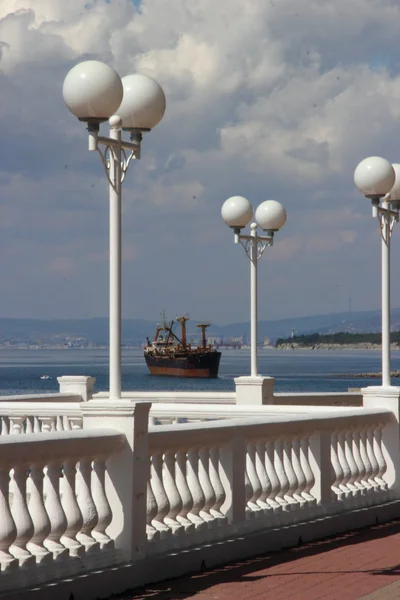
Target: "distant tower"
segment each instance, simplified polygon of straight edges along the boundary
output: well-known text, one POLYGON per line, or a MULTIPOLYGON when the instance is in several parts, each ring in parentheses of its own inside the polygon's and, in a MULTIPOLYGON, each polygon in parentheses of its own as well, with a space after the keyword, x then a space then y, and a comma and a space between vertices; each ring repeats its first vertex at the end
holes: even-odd
POLYGON ((291 338, 294 338, 295 334, 295 330, 293 328, 291 331, 291 338))

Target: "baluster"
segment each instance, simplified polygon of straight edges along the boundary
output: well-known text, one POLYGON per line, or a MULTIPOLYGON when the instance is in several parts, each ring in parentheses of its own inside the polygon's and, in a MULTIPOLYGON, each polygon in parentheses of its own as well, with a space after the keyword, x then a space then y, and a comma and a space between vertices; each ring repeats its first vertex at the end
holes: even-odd
POLYGON ((359 427, 355 427, 353 433, 353 454, 354 458, 357 468, 357 476, 354 482, 355 485, 358 489, 361 496, 360 504, 363 505, 366 494, 366 489, 362 481, 365 476, 365 468, 360 452, 360 443, 361 445, 360 436, 360 432, 359 427))
POLYGON ((52 556, 43 544, 50 532, 51 528, 50 521, 46 511, 44 503, 43 484, 44 475, 43 471, 44 465, 41 463, 35 463, 31 465, 30 476, 30 483, 29 488, 30 496, 28 504, 28 508, 33 525, 33 534, 30 540, 27 544, 27 548, 31 554, 35 556, 37 564, 49 564, 52 560, 52 556))
MULTIPOLYGON (((245 477, 245 499, 246 503, 245 508, 246 519, 251 519, 255 516, 252 510, 249 505, 249 503, 253 494, 253 490, 250 481, 247 470, 247 468, 245 468, 244 479, 245 477)), ((247 463, 247 459, 246 457, 246 461, 247 463)))
POLYGON ((284 497, 287 502, 291 505, 289 510, 294 510, 299 508, 299 502, 294 496, 295 493, 298 487, 298 481, 295 472, 293 468, 292 459, 292 441, 290 438, 289 440, 285 439, 283 442, 283 466, 288 482, 288 489, 284 497))
POLYGON ((339 484, 340 489, 344 492, 346 498, 352 496, 352 491, 347 484, 351 476, 350 468, 345 455, 345 437, 343 431, 338 430, 337 433, 337 457, 339 461, 342 471, 342 476, 341 480, 339 484))
POLYGON ((82 429, 82 417, 70 417, 66 420, 68 420, 69 428, 73 431, 82 429))
POLYGON ((258 478, 260 482, 261 488, 261 493, 257 501, 258 504, 263 511, 264 515, 272 512, 272 507, 268 504, 267 499, 271 493, 271 483, 265 468, 265 444, 262 440, 258 440, 256 444, 255 463, 256 470, 258 478))
POLYGON ((202 509, 200 515, 204 520, 209 522, 210 526, 217 526, 218 524, 211 511, 216 501, 216 498, 213 487, 210 480, 209 473, 209 464, 210 460, 209 449, 208 447, 202 447, 199 452, 198 472, 200 485, 203 492, 205 501, 202 509))
POLYGON ((337 452, 338 446, 338 439, 336 431, 333 431, 331 435, 331 462, 333 469, 333 482, 331 487, 333 494, 332 499, 334 500, 343 501, 344 492, 340 485, 343 479, 343 473, 341 465, 339 461, 337 452))
POLYGON ((44 433, 48 433, 52 431, 53 429, 53 422, 54 418, 52 417, 39 416, 40 426, 40 431, 44 433))
POLYGON ((81 530, 83 523, 83 519, 76 497, 76 460, 69 459, 64 462, 63 469, 64 480, 63 481, 63 490, 61 502, 67 522, 67 527, 60 540, 69 551, 70 556, 80 557, 84 555, 85 550, 81 543, 77 540, 76 536, 81 530))
POLYGON ((9 469, 8 465, 0 464, 0 543, 0 563, 2 572, 12 571, 18 568, 18 561, 9 553, 9 549, 17 537, 17 529, 10 510, 9 497, 9 482, 10 480, 9 469))
POLYGON ((175 480, 175 450, 169 449, 164 456, 164 463, 162 471, 163 479, 163 485, 168 501, 169 509, 164 518, 164 522, 172 531, 174 535, 181 534, 184 530, 182 525, 176 518, 182 509, 182 501, 177 488, 175 480))
POLYGON ((210 454, 209 473, 210 481, 214 491, 215 501, 213 507, 209 510, 213 516, 218 519, 220 524, 221 524, 227 521, 226 517, 221 513, 221 507, 225 501, 226 497, 225 491, 219 474, 219 448, 215 446, 210 448, 210 454))
POLYGON ((77 490, 78 488, 77 500, 83 520, 83 523, 80 531, 76 536, 78 541, 84 546, 86 554, 91 554, 96 553, 99 549, 99 542, 92 536, 92 532, 98 521, 98 516, 91 492, 92 457, 84 457, 80 459, 77 480, 77 490))
POLYGON ((65 415, 62 417, 63 429, 65 431, 69 431, 71 430, 71 426, 69 417, 65 415))
POLYGON ((162 472, 163 462, 162 455, 159 453, 155 453, 151 459, 151 485, 157 506, 157 513, 152 522, 154 526, 160 533, 162 539, 164 539, 171 534, 171 530, 164 521, 164 519, 169 512, 169 502, 163 484, 162 472))
POLYGON ((199 463, 198 449, 191 448, 187 454, 187 482, 193 502, 193 506, 187 516, 195 525, 196 529, 207 529, 207 524, 200 515, 200 511, 203 510, 205 503, 205 498, 198 477, 198 461, 199 463))
POLYGON ((9 435, 9 418, 7 417, 2 417, 1 420, 1 435, 9 435))
POLYGON ((276 473, 279 481, 279 488, 278 492, 276 496, 276 500, 281 506, 284 511, 290 510, 290 506, 285 498, 286 493, 289 489, 289 482, 286 475, 284 468, 283 461, 283 441, 278 437, 275 441, 274 464, 276 473))
POLYGON ((367 494, 367 496, 372 488, 370 481, 369 482, 372 472, 372 467, 368 456, 366 444, 366 434, 365 430, 362 425, 360 428, 360 454, 364 467, 364 475, 362 481, 362 483, 364 486, 367 494))
POLYGON ((385 460, 382 448, 382 430, 384 426, 384 423, 379 423, 375 431, 374 443, 375 455, 378 463, 379 469, 378 473, 375 479, 378 483, 382 491, 387 491, 388 487, 387 483, 384 478, 387 468, 386 460, 385 460))
POLYGON ((271 486, 271 490, 269 495, 267 498, 267 502, 272 508, 275 514, 281 512, 282 508, 280 504, 276 499, 278 493, 280 488, 280 482, 275 469, 274 462, 274 440, 267 440, 265 447, 265 462, 266 472, 270 481, 271 486))
POLYGON ((33 421, 33 432, 36 433, 40 433, 41 431, 41 424, 39 418, 36 416, 34 416, 33 421))
POLYGON ((45 508, 49 518, 51 526, 50 532, 44 541, 44 545, 53 555, 54 560, 63 560, 67 557, 68 553, 67 549, 60 543, 60 539, 67 527, 67 520, 60 501, 60 488, 59 484, 60 474, 60 462, 50 462, 45 472, 45 479, 44 483, 45 491, 45 508))
POLYGON ((146 502, 147 507, 146 512, 146 532, 147 538, 149 542, 157 540, 160 538, 160 533, 155 528, 152 524, 153 519, 157 516, 157 505, 152 489, 149 479, 147 483, 146 502))
POLYGON ((96 508, 98 518, 97 523, 92 531, 92 536, 100 543, 100 549, 110 548, 114 548, 114 542, 105 532, 112 520, 112 511, 105 492, 105 481, 106 461, 106 457, 98 457, 93 461, 92 484, 92 495, 96 508))
POLYGON ((32 521, 26 503, 26 482, 28 474, 28 466, 23 464, 15 466, 12 472, 12 478, 13 482, 12 491, 11 514, 15 524, 17 532, 16 539, 9 549, 10 553, 18 560, 21 567, 28 568, 35 564, 35 557, 27 550, 26 546, 33 534, 34 530, 32 521))
POLYGON ((376 478, 379 472, 379 466, 375 455, 374 446, 374 434, 375 426, 366 426, 366 447, 368 455, 371 465, 371 474, 369 480, 372 486, 374 491, 378 492, 380 489, 378 482, 377 483, 376 478))
POLYGON ((306 484, 302 492, 302 496, 311 504, 316 505, 317 501, 315 496, 312 495, 311 491, 315 484, 315 479, 314 474, 311 468, 309 460, 309 434, 301 435, 300 444, 300 464, 306 480, 306 484))
POLYGON ((294 436, 292 440, 292 465, 296 478, 297 482, 297 486, 292 496, 296 499, 302 509, 306 504, 306 500, 302 493, 306 487, 306 478, 303 470, 301 465, 300 450, 300 436, 294 436))
POLYGON ((16 435, 18 434, 22 434, 23 432, 23 426, 25 418, 26 417, 20 416, 13 416, 11 417, 10 418, 10 434, 16 435))
POLYGON ((350 471, 350 476, 347 482, 347 486, 351 491, 353 496, 356 497, 360 496, 360 490, 356 484, 356 480, 358 476, 358 468, 355 459, 353 445, 353 431, 348 429, 344 435, 344 445, 345 455, 350 471))
POLYGON ((255 444, 251 442, 247 443, 246 462, 246 497, 248 509, 254 513, 258 513, 254 516, 260 516, 263 514, 261 509, 257 502, 262 492, 262 486, 257 474, 255 463, 255 455, 256 451, 255 444))
POLYGON ((58 414, 55 420, 55 430, 58 431, 64 431, 63 422, 62 417, 59 415, 58 414))
POLYGON ((195 528, 194 524, 187 517, 193 506, 193 501, 187 482, 187 459, 186 452, 180 450, 176 453, 175 466, 175 482, 182 502, 182 506, 181 510, 177 516, 177 521, 183 525, 187 534, 193 532, 195 528))
POLYGON ((33 417, 27 417, 25 421, 25 433, 30 434, 31 432, 32 434, 34 430, 33 427, 33 417))

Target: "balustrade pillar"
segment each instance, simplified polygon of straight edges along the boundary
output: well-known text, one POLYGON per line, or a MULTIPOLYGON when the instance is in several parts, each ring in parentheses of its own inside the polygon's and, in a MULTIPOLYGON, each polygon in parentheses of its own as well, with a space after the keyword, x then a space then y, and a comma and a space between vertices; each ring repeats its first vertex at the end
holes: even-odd
POLYGON ((26 545, 33 535, 34 529, 32 521, 26 503, 26 482, 28 475, 28 465, 24 464, 17 464, 12 471, 13 486, 12 487, 12 494, 11 513, 16 527, 17 533, 16 539, 9 549, 10 553, 18 560, 21 567, 27 568, 35 565, 35 558, 27 549, 26 545))
POLYGON ((67 521, 60 499, 60 488, 59 484, 61 463, 55 462, 49 462, 45 472, 44 488, 46 493, 45 508, 49 518, 51 526, 50 532, 44 542, 44 545, 53 555, 54 560, 59 561, 63 560, 67 557, 68 552, 64 545, 59 541, 67 528, 67 521))
POLYGON ((43 483, 44 477, 44 463, 40 462, 31 464, 30 475, 30 483, 29 487, 30 497, 28 508, 33 525, 33 534, 30 540, 27 544, 27 548, 31 554, 35 555, 37 564, 49 564, 52 560, 52 556, 43 543, 49 534, 51 529, 50 521, 44 505, 43 483))
POLYGON ((12 516, 10 508, 9 497, 10 467, 6 464, 0 463, 0 543, 0 564, 2 572, 8 572, 17 569, 18 565, 18 561, 10 554, 9 549, 17 537, 17 529, 12 516))
POLYGON ((245 508, 246 504, 245 495, 245 476, 244 478, 246 463, 246 446, 244 438, 239 437, 235 437, 227 443, 222 446, 220 450, 220 471, 221 481, 225 491, 226 496, 225 501, 221 508, 222 512, 226 515, 228 522, 232 524, 245 522, 245 508))
POLYGON ((106 549, 114 548, 114 541, 105 533, 112 520, 112 511, 105 492, 105 481, 106 461, 105 457, 96 457, 93 462, 92 481, 92 496, 96 509, 98 518, 97 522, 92 531, 92 536, 99 542, 101 550, 106 549))
POLYGON ((85 554, 85 549, 77 539, 77 534, 80 532, 83 525, 83 517, 76 498, 76 460, 71 459, 64 462, 63 469, 64 481, 62 499, 62 505, 67 522, 67 527, 61 538, 62 544, 68 549, 71 556, 77 556, 81 557, 85 554))
POLYGON ((99 542, 92 536, 92 532, 98 521, 97 511, 92 497, 91 490, 92 462, 92 457, 85 457, 80 459, 77 477, 78 483, 78 490, 77 501, 83 521, 82 525, 79 532, 76 537, 79 542, 84 546, 86 554, 93 554, 99 550, 99 542))

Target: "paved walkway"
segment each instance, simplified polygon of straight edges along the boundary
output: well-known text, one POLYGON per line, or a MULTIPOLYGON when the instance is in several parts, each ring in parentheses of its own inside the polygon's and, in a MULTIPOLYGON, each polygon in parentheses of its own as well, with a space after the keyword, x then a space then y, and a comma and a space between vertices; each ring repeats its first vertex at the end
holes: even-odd
POLYGON ((239 562, 182 578, 157 584, 119 596, 120 600, 180 600, 192 598, 196 600, 388 600, 400 600, 400 520, 341 535, 335 538, 303 545, 293 549, 239 562))

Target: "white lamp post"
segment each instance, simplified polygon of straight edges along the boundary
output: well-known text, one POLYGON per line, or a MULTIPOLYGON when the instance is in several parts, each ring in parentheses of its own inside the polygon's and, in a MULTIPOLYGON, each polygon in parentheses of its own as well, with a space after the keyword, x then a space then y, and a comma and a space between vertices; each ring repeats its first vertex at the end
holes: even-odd
MULTIPOLYGON (((251 204, 245 197, 235 196, 226 200, 221 209, 221 215, 225 223, 234 230, 234 242, 242 244, 250 261, 250 295, 251 315, 250 319, 251 343, 251 365, 250 378, 236 378, 237 389, 238 393, 238 385, 243 383, 252 386, 254 392, 244 391, 243 402, 253 404, 252 397, 256 403, 264 403, 265 391, 264 379, 258 374, 257 335, 258 312, 257 299, 257 264, 267 246, 273 246, 274 233, 282 227, 286 220, 286 213, 284 208, 280 203, 273 200, 264 201, 257 208, 255 214, 255 221, 250 226, 250 235, 241 233, 242 229, 250 222, 253 216, 253 210, 251 204), (267 234, 259 236, 257 232, 257 225, 267 234)), ((238 394, 236 401, 240 403, 238 394)))
POLYGON ((386 388, 391 386, 390 365, 390 241, 394 223, 399 220, 400 193, 400 165, 391 165, 386 159, 379 157, 369 157, 359 163, 354 174, 354 183, 361 193, 371 200, 372 206, 372 216, 379 218, 382 241, 382 365, 382 387, 386 388))
POLYGON ((81 121, 86 122, 89 135, 89 151, 98 151, 109 183, 110 215, 110 295, 109 318, 110 337, 109 344, 109 357, 110 399, 121 400, 121 187, 131 160, 140 158, 140 149, 143 132, 150 131, 163 117, 166 105, 164 92, 157 82, 147 76, 136 74, 127 76, 121 79, 117 72, 109 66, 100 61, 83 61, 71 69, 64 80, 63 89, 64 101, 71 112, 81 121), (110 137, 99 136, 100 124, 109 119, 110 137), (121 129, 130 132, 130 141, 121 140, 121 129))

